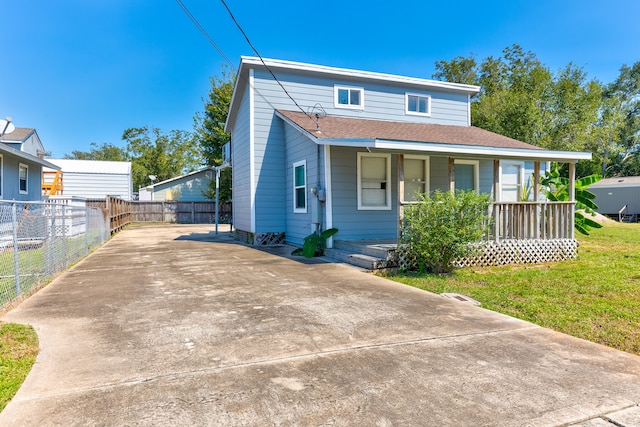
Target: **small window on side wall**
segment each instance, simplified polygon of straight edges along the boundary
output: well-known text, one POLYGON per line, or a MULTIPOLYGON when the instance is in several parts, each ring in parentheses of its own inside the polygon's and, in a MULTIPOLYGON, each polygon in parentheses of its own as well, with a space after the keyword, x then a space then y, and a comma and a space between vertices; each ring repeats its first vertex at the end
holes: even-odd
POLYGON ((334 107, 339 108, 364 109, 364 88, 334 86, 334 107))
POLYGON ((20 163, 19 168, 19 190, 20 194, 27 194, 28 192, 28 166, 20 163))
POLYGON ((307 197, 306 174, 306 159, 293 164, 294 185, 293 186, 293 203, 294 213, 307 213, 307 197))
POLYGON ((406 103, 406 114, 412 115, 429 116, 431 115, 430 109, 431 107, 431 97, 427 95, 424 95, 407 93, 405 99, 406 103))

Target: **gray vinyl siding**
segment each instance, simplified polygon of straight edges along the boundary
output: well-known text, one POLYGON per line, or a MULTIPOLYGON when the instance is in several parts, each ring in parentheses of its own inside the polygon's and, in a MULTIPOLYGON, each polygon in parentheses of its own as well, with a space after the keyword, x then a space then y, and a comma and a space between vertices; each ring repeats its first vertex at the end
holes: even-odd
POLYGON ((42 199, 42 166, 4 153, 2 156, 2 199, 7 200, 17 200, 38 201, 42 199), (28 165, 27 194, 20 193, 19 188, 19 164, 28 165))
POLYGON ((255 113, 255 138, 254 142, 255 158, 255 169, 256 191, 255 198, 256 220, 256 233, 263 233, 286 232, 285 185, 286 169, 284 143, 284 125, 280 119, 275 116, 274 112, 256 103, 255 113))
POLYGON ((319 165, 318 152, 318 146, 297 130, 289 126, 285 126, 285 131, 287 143, 286 164, 286 223, 287 229, 286 238, 288 243, 298 246, 302 245, 303 239, 313 231, 312 226, 312 213, 315 207, 312 205, 317 204, 317 198, 310 192, 311 188, 322 188, 323 184, 319 181, 318 170, 319 165), (293 196, 294 188, 294 175, 293 164, 302 160, 306 160, 306 187, 307 213, 295 213, 293 196))
POLYGON ((600 186, 594 185, 590 186, 588 190, 596 195, 595 202, 598 206, 597 212, 610 215, 618 215, 619 211, 626 205, 628 206, 627 214, 640 214, 640 184, 632 185, 604 185, 600 186))
POLYGON ((234 227, 240 230, 253 232, 251 221, 251 194, 250 171, 250 128, 249 93, 247 90, 238 111, 238 119, 235 121, 236 125, 231 131, 232 175, 233 186, 232 195, 232 202, 234 227))
POLYGON ((493 180, 493 160, 479 160, 479 189, 480 193, 487 193, 493 195, 493 187, 494 189, 493 180))
POLYGON ((211 201, 205 195, 208 190, 210 182, 215 179, 213 171, 206 171, 179 179, 163 185, 157 185, 154 189, 154 200, 159 201, 175 200, 176 201, 211 201))
POLYGON ((432 156, 430 158, 430 191, 440 190, 441 191, 449 191, 450 185, 449 181, 448 168, 448 157, 432 156))
MULTIPOLYGON (((305 111, 318 104, 329 114, 336 115, 377 119, 468 126, 468 97, 464 94, 454 94, 431 90, 427 91, 408 85, 403 86, 397 83, 385 85, 325 77, 306 76, 287 73, 275 73, 288 92, 305 111), (334 85, 350 87, 360 87, 364 89, 364 110, 357 110, 334 107, 334 85), (425 117, 405 114, 405 96, 406 92, 431 96, 431 117, 425 117)), ((264 79, 260 84, 256 101, 264 102, 263 97, 268 99, 277 108, 299 110, 266 71, 256 71, 254 76, 264 79)))
POLYGON ((357 153, 364 150, 355 148, 331 147, 333 226, 339 230, 335 238, 339 240, 380 239, 397 237, 397 226, 398 220, 397 201, 397 155, 391 155, 391 174, 389 182, 391 186, 391 210, 358 210, 357 201, 357 153))

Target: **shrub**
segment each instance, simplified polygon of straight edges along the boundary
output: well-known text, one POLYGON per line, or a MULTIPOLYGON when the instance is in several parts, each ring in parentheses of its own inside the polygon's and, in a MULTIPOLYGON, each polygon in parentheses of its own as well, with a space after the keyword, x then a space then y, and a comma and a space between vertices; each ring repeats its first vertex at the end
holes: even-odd
POLYGON ((490 198, 489 194, 479 194, 474 191, 443 192, 436 190, 431 196, 424 194, 420 195, 419 203, 409 205, 405 207, 403 228, 399 241, 398 254, 405 259, 415 260, 416 268, 439 274, 452 272, 455 260, 473 255, 476 249, 472 243, 481 239, 487 230, 491 219, 487 214, 490 198))

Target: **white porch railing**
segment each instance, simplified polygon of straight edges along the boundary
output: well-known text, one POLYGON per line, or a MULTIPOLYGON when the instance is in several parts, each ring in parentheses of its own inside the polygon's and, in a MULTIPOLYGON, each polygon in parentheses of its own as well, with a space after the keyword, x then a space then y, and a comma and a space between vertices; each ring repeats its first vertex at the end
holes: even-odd
POLYGON ((493 223, 485 240, 508 240, 512 239, 521 240, 539 239, 543 240, 560 239, 574 239, 574 208, 575 202, 494 202, 489 208, 489 213, 493 219, 493 223))

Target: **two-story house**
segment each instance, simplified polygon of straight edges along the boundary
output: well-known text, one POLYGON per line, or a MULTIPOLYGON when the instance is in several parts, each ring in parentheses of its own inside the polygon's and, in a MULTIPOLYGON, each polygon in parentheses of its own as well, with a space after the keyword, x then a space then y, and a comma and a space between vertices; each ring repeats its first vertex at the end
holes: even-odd
POLYGON ((537 185, 532 185, 552 160, 569 164, 572 175, 578 160, 591 158, 591 153, 550 151, 471 126, 470 99, 481 90, 475 86, 278 60, 242 57, 225 129, 231 133, 234 226, 241 238, 254 244, 285 242, 299 246, 312 231, 334 227, 339 229, 335 241, 368 241, 392 242, 397 238, 402 206, 415 200, 416 193, 436 190, 472 189, 493 194, 496 224, 492 240, 567 240, 575 244, 573 233, 573 204, 551 207, 540 199, 537 185), (526 203, 522 201, 528 183, 532 189, 526 203))

